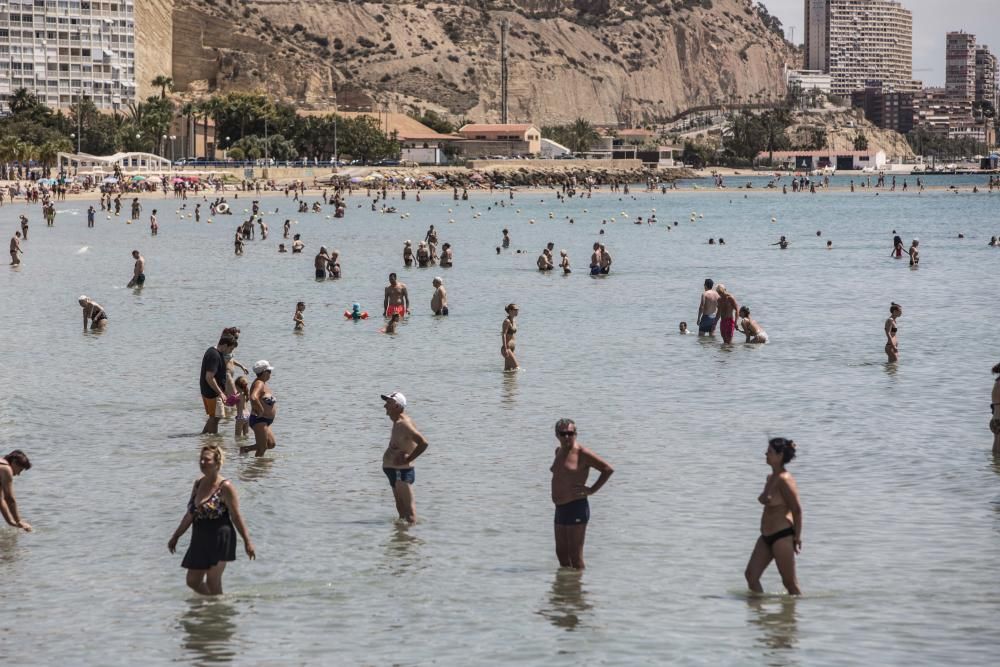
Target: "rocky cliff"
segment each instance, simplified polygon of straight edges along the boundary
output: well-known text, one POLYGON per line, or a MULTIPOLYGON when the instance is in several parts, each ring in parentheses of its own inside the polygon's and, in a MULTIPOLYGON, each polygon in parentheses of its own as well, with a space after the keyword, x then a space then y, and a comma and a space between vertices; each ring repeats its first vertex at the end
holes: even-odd
POLYGON ((912 149, 904 136, 894 131, 881 129, 866 120, 863 111, 857 108, 847 111, 818 110, 809 112, 800 112, 795 115, 793 124, 786 131, 794 146, 808 145, 813 134, 818 130, 825 132, 827 150, 848 152, 854 150, 854 141, 859 134, 865 137, 868 145, 867 150, 873 151, 883 150, 889 158, 911 159, 914 155, 912 149))
POLYGON ((687 107, 719 100, 784 94, 782 67, 796 58, 785 41, 765 26, 750 0, 452 0, 448 2, 385 0, 377 3, 348 0, 175 0, 172 74, 180 91, 263 90, 285 98, 322 106, 335 100, 342 108, 372 105, 393 110, 435 109, 458 119, 498 120, 500 111, 500 21, 509 19, 510 119, 549 124, 584 117, 596 123, 636 124, 663 118, 687 107))
POLYGON ((151 85, 152 80, 160 75, 171 76, 173 31, 172 13, 174 9, 175 0, 141 0, 134 5, 134 16, 136 24, 136 79, 138 94, 141 99, 160 92, 160 89, 151 85))

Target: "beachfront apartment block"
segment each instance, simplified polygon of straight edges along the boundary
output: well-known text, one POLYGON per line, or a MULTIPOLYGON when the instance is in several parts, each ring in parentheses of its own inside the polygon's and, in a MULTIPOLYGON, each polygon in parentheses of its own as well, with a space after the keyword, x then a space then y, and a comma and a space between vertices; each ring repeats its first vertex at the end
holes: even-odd
POLYGON ((23 88, 35 94, 39 100, 53 108, 67 108, 83 95, 91 98, 99 109, 113 110, 136 99, 136 64, 134 2, 143 0, 0 0, 0 114, 9 111, 10 98, 16 90, 23 88))
POLYGON ((805 40, 805 69, 830 74, 832 94, 848 97, 856 90, 863 90, 870 81, 879 81, 884 90, 892 92, 911 92, 917 87, 912 78, 912 13, 895 0, 804 0, 806 33, 805 40))

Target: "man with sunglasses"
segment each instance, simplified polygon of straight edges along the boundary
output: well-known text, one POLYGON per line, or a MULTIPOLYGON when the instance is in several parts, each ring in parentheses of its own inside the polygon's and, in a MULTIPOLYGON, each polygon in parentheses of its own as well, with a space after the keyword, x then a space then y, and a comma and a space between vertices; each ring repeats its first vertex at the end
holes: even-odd
POLYGON ((555 509, 555 533, 556 553, 561 567, 569 567, 581 570, 585 568, 583 553, 587 525, 590 517, 589 496, 597 492, 608 480, 614 471, 611 465, 590 450, 578 443, 576 425, 573 420, 564 418, 556 422, 555 430, 559 443, 552 466, 551 494, 555 509), (601 474, 591 487, 586 485, 592 467, 601 474))

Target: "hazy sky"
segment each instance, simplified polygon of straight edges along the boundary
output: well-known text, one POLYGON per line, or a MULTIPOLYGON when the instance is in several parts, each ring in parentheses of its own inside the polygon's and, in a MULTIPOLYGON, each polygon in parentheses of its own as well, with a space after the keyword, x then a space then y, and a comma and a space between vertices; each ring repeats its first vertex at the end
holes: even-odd
MULTIPOLYGON (((901 0, 902 5, 913 13, 913 44, 914 78, 923 81, 925 86, 940 86, 944 84, 945 33, 955 30, 964 30, 977 36, 977 43, 989 45, 994 54, 1000 56, 1000 0, 901 0)), ((794 41, 799 45, 804 41, 804 0, 762 0, 769 12, 777 16, 785 26, 787 38, 789 25, 795 27, 794 41)))

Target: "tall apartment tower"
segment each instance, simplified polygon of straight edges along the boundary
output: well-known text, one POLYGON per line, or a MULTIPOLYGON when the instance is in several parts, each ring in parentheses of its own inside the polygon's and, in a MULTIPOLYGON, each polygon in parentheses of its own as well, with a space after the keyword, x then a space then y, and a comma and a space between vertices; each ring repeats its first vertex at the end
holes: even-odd
POLYGON ((114 109, 136 98, 136 66, 134 4, 147 0, 4 0, 0 4, 0 112, 6 111, 13 92, 24 87, 52 108, 68 108, 82 94, 92 98, 98 108, 114 109))
POLYGON ((992 54, 987 46, 979 46, 976 50, 975 102, 991 102, 996 110, 998 105, 1000 93, 1000 69, 997 57, 992 54))
POLYGON ((963 32, 949 32, 946 36, 946 72, 945 87, 948 97, 957 101, 971 102, 975 100, 976 76, 976 36, 963 32))
POLYGON ((912 77, 912 13, 895 0, 805 0, 806 54, 806 67, 831 74, 832 93, 846 97, 877 81, 884 91, 898 92, 912 92, 916 87, 912 77))

